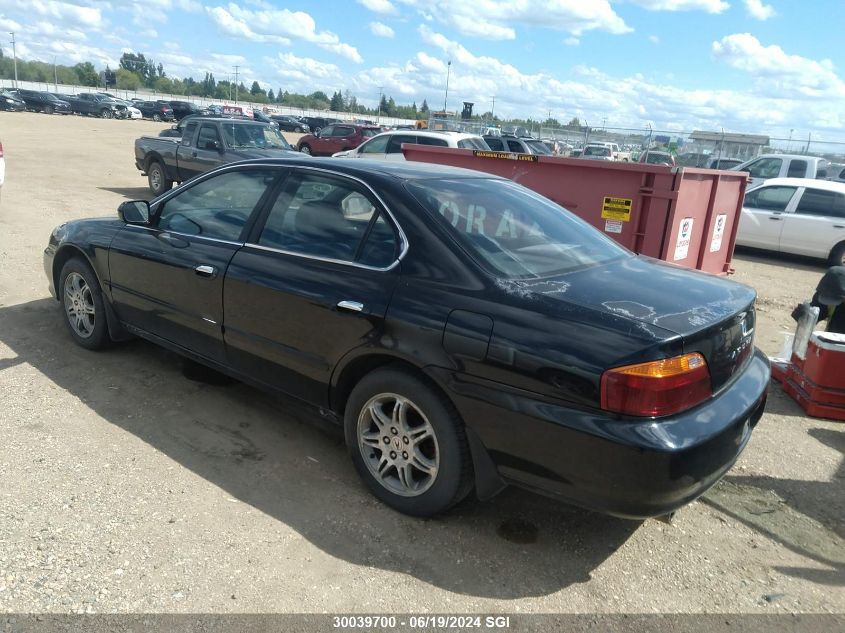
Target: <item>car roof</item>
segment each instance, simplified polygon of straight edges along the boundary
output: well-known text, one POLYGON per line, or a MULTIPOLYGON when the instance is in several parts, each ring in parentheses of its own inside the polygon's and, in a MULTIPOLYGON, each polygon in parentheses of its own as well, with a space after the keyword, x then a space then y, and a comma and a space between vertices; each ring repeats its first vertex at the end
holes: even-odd
POLYGON ((369 175, 376 173, 402 180, 416 180, 450 178, 482 178, 494 180, 506 180, 492 174, 456 167, 412 161, 390 161, 361 159, 357 160, 346 160, 326 157, 324 158, 288 158, 282 159, 274 158, 245 161, 251 163, 289 165, 329 169, 336 172, 365 179, 369 175))
POLYGON ((258 125, 265 126, 269 124, 261 121, 256 121, 250 118, 239 115, 188 115, 184 120, 190 119, 191 122, 199 121, 200 122, 211 122, 230 121, 248 125, 258 125))
POLYGON ((764 181, 760 186, 773 186, 771 185, 802 187, 810 187, 845 194, 845 183, 820 179, 804 178, 772 178, 764 181))
POLYGON ((798 154, 770 153, 772 154, 761 154, 745 161, 746 162, 751 162, 751 161, 763 158, 797 159, 810 160, 828 160, 821 157, 798 154))
POLYGON ((413 128, 409 129, 390 130, 377 135, 380 136, 385 136, 401 134, 406 136, 409 132, 413 132, 413 135, 431 138, 440 138, 447 136, 460 140, 467 138, 479 138, 479 135, 475 134, 454 131, 436 130, 417 130, 413 128))

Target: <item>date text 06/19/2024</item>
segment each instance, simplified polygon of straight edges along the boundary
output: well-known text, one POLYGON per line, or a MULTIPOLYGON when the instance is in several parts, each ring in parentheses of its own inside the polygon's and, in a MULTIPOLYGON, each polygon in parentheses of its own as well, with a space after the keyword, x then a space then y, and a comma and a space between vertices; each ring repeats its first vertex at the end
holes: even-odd
POLYGON ((387 629, 399 627, 415 629, 506 629, 510 628, 510 616, 454 615, 414 615, 408 616, 374 615, 333 616, 333 628, 340 629, 360 629, 383 628, 387 629))

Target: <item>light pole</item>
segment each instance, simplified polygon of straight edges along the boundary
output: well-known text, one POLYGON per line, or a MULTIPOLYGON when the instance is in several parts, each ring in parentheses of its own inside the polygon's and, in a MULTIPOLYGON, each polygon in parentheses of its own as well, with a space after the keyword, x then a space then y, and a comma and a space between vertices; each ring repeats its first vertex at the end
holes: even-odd
POLYGON ((238 84, 239 66, 235 65, 234 67, 235 81, 235 102, 237 105, 238 101, 238 84))
POLYGON ((55 92, 58 92, 57 81, 57 74, 56 55, 54 55, 54 88, 55 92))
POLYGON ((496 96, 494 95, 490 98, 492 99, 491 112, 491 120, 494 120, 494 116, 495 102, 496 96))
POLYGON ((447 112, 447 108, 448 92, 450 75, 451 63, 450 59, 447 64, 447 73, 446 86, 444 100, 444 113, 447 112))
POLYGON ((381 125, 380 124, 380 112, 381 112, 380 108, 382 97, 383 91, 383 87, 379 87, 379 97, 377 109, 377 124, 381 125))
POLYGON ((18 79, 16 59, 16 46, 15 33, 10 31, 11 38, 11 42, 13 49, 14 78, 15 88, 18 88, 18 79))
POLYGON ((789 141, 788 142, 787 151, 788 153, 791 149, 791 142, 794 129, 790 129, 789 141))

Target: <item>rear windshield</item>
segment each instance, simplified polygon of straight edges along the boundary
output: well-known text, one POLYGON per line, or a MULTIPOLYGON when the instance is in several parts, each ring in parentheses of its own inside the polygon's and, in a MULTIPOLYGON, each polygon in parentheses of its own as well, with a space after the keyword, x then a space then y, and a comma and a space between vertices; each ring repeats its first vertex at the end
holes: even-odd
POLYGON ((597 230, 553 202, 511 181, 480 179, 422 180, 408 182, 406 186, 415 199, 439 221, 475 259, 495 276, 510 279, 549 276, 602 263, 629 255, 627 251, 597 230))
POLYGON ((379 128, 362 128, 362 136, 365 138, 369 138, 378 135, 383 131, 379 128))
POLYGON ((583 156, 610 156, 611 153, 609 148, 606 147, 588 146, 583 150, 583 156))
POLYGON ((540 141, 532 140, 524 140, 525 143, 529 148, 533 154, 542 155, 551 155, 552 153, 546 144, 540 141))

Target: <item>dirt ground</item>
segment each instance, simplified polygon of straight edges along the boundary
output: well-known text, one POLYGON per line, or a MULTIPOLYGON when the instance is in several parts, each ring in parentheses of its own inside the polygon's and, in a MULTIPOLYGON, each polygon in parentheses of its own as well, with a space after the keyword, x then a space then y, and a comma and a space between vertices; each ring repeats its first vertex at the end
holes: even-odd
MULTIPOLYGON (((48 296, 41 255, 52 227, 69 219, 113 214, 121 200, 149 197, 145 179, 134 168, 133 141, 140 134, 156 134, 163 124, 0 112, 0 135, 8 166, 0 204, 0 513, 0 610, 7 612, 511 612, 842 613, 845 609, 845 424, 809 418, 773 385, 767 410, 738 464, 707 496, 680 511, 671 524, 655 520, 631 522, 593 514, 511 488, 488 503, 467 503, 437 520, 416 520, 397 514, 375 501, 358 481, 338 433, 314 425, 311 412, 241 385, 216 386, 187 380, 178 357, 139 340, 100 354, 75 347, 62 323, 58 304, 48 296)), ((742 252, 735 257, 736 280, 752 285, 759 293, 757 343, 767 354, 779 350, 793 304, 809 295, 824 270, 823 263, 742 252)))

